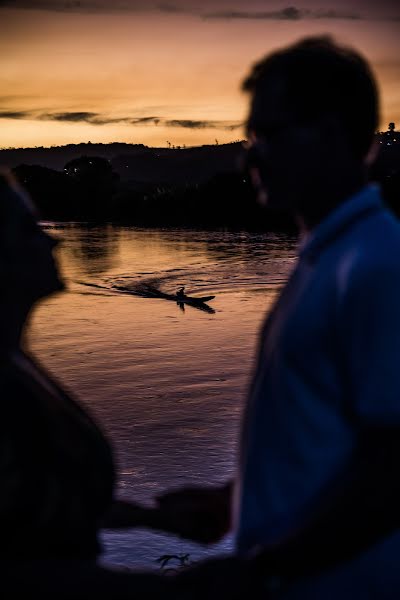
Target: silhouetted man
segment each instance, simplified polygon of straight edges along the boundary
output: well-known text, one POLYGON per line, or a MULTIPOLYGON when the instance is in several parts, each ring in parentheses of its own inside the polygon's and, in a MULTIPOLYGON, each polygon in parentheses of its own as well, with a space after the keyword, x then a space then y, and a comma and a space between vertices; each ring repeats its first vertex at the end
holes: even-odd
POLYGON ((237 482, 219 490, 186 490, 161 497, 160 506, 176 520, 175 531, 194 539, 213 541, 226 531, 232 494, 235 489, 234 516, 238 553, 243 556, 260 556, 255 561, 265 570, 266 584, 270 573, 280 577, 282 598, 396 598, 400 589, 400 507, 400 225, 383 205, 378 187, 367 184, 367 166, 373 156, 374 133, 378 124, 378 97, 375 81, 365 60, 353 50, 338 46, 328 38, 311 38, 268 56, 254 67, 243 88, 252 96, 247 126, 249 142, 249 169, 262 203, 289 211, 296 219, 302 234, 298 260, 286 285, 261 330, 257 363, 245 411, 237 482))

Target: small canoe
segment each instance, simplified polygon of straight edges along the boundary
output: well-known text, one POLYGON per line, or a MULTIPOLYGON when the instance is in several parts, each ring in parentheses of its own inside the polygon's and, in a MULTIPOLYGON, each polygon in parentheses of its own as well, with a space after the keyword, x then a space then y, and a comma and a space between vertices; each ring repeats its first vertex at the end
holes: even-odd
POLYGON ((184 303, 189 304, 195 306, 203 305, 208 302, 214 299, 216 297, 214 296, 197 297, 183 296, 175 296, 177 302, 180 303, 184 303))

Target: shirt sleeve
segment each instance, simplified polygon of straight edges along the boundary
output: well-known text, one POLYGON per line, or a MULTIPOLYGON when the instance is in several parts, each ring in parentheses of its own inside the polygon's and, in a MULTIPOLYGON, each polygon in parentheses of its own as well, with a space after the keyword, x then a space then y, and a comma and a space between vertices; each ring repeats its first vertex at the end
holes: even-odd
POLYGON ((352 412, 363 425, 400 425, 400 266, 385 266, 375 267, 354 276, 344 296, 340 320, 342 357, 344 361, 345 387, 347 392, 345 400, 350 403, 352 412))

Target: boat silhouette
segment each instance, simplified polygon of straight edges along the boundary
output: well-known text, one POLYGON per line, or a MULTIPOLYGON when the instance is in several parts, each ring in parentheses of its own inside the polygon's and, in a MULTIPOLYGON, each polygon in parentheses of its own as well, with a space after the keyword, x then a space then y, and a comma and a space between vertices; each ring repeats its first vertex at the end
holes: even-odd
MULTIPOLYGON (((123 293, 141 297, 144 298, 155 298, 168 300, 176 302, 180 308, 184 310, 185 305, 188 305, 208 313, 214 314, 215 310, 206 304, 216 297, 212 295, 200 297, 186 295, 181 293, 175 294, 169 294, 154 287, 146 286, 144 289, 143 285, 139 290, 130 287, 119 285, 112 285, 111 289, 123 293)), ((77 281, 80 285, 82 285, 110 291, 110 289, 102 285, 87 282, 77 281)))

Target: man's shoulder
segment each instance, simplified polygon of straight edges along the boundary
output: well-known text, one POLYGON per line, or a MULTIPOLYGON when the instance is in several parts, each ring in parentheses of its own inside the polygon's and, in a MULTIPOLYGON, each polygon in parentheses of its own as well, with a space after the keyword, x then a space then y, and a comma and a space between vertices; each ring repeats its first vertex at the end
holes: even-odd
POLYGON ((392 213, 383 207, 367 218, 354 224, 338 242, 331 247, 328 262, 331 274, 334 275, 335 284, 343 293, 361 286, 387 286, 400 285, 400 223, 392 213))
POLYGON ((335 249, 339 262, 347 261, 351 261, 354 267, 361 269, 379 268, 382 267, 394 269, 400 271, 400 222, 390 211, 383 207, 381 210, 377 211, 362 221, 355 224, 342 239, 335 249))
POLYGON ((2 399, 2 411, 9 410, 19 410, 17 401, 22 400, 29 406, 31 405, 32 390, 26 384, 21 374, 12 362, 7 359, 3 360, 0 357, 0 395, 2 399))

